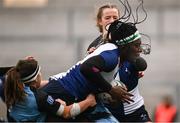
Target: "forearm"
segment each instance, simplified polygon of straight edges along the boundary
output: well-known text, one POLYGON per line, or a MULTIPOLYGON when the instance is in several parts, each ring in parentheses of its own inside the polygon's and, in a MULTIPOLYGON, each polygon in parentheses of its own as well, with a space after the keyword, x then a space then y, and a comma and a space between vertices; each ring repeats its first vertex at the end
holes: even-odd
POLYGON ((65 119, 70 118, 71 118, 75 117, 86 110, 89 106, 90 108, 90 102, 87 100, 85 100, 78 103, 75 103, 69 106, 65 106, 64 109, 63 115, 62 113, 63 118, 67 118, 65 119))
POLYGON ((66 107, 66 103, 62 100, 55 99, 57 100, 54 99, 49 95, 43 91, 39 90, 38 91, 34 90, 34 92, 38 106, 39 111, 44 112, 45 112, 59 116, 65 118, 70 118, 74 117, 78 115, 85 110, 90 106, 91 106, 94 101, 93 102, 92 98, 89 99, 87 98, 84 100, 78 103, 75 103, 71 105, 67 106, 66 107))
POLYGON ((73 103, 73 104, 69 106, 65 106, 64 109, 64 111, 62 116, 65 118, 71 118, 75 117, 86 110, 90 107, 97 105, 96 104, 95 98, 93 97, 92 99, 92 95, 90 98, 90 94, 86 99, 78 103, 73 103))
POLYGON ((81 114, 83 112, 90 107, 91 107, 92 104, 91 101, 86 99, 87 100, 84 100, 78 103, 80 107, 81 111, 81 114))

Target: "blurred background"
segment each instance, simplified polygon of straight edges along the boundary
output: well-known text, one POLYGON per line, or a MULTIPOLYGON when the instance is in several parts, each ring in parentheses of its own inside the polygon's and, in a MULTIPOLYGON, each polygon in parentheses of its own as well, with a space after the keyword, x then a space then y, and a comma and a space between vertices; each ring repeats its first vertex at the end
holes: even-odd
MULTIPOLYGON (((88 46, 99 34, 96 25, 95 17, 96 17, 97 8, 103 4, 108 3, 116 4, 121 11, 121 3, 117 0, 0 0, 0 60, 0 66, 9 66, 14 65, 20 59, 30 55, 34 56, 39 62, 42 67, 42 71, 45 80, 51 75, 56 74, 67 70, 79 60, 85 56, 85 51, 88 46)), ((140 91, 144 98, 146 107, 152 119, 155 107, 161 100, 164 95, 170 95, 179 111, 180 109, 180 35, 180 0, 144 0, 145 9, 147 10, 148 16, 147 20, 139 25, 138 24, 138 29, 142 32, 149 35, 151 38, 152 51, 150 55, 144 56, 148 64, 148 68, 145 72, 145 76, 141 78, 139 83, 140 91)), ((6 113, 6 107, 0 100, 0 117, 5 117, 6 113)), ((129 0, 132 6, 134 8, 138 0, 129 0)), ((142 18, 144 17, 144 13, 140 11, 138 15, 142 18)), ((180 117, 178 117, 178 121, 180 121, 180 117)))

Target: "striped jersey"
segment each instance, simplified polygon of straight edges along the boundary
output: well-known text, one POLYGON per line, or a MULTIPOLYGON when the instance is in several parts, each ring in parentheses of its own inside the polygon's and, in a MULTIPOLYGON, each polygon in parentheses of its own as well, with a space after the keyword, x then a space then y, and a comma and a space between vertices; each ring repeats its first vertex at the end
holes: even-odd
POLYGON ((132 96, 132 100, 135 101, 130 103, 131 104, 125 103, 123 103, 125 116, 127 114, 128 114, 132 113, 143 105, 144 105, 144 100, 142 96, 140 95, 138 87, 138 71, 136 71, 133 65, 134 64, 132 64, 127 61, 122 64, 122 65, 119 69, 118 73, 115 79, 119 80, 125 84, 128 90, 128 92, 129 92, 135 96, 132 96))

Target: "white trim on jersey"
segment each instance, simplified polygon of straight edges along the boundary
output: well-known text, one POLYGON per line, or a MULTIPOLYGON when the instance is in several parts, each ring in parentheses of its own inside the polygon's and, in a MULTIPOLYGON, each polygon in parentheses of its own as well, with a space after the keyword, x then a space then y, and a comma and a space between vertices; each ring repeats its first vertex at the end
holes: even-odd
POLYGON ((132 93, 130 94, 135 95, 130 98, 135 102, 131 102, 130 104, 126 103, 123 103, 124 107, 125 116, 126 115, 132 113, 142 106, 143 104, 144 106, 144 100, 142 96, 140 95, 139 90, 137 85, 133 90, 129 91, 129 93, 132 93))
POLYGON ((101 52, 109 50, 113 50, 119 48, 114 44, 110 43, 106 43, 100 46, 92 53, 86 56, 82 61, 83 62, 92 57, 100 54, 101 52))
POLYGON ((63 73, 59 73, 55 75, 51 76, 50 75, 50 79, 59 80, 57 79, 61 78, 67 74, 66 72, 61 72, 63 73))

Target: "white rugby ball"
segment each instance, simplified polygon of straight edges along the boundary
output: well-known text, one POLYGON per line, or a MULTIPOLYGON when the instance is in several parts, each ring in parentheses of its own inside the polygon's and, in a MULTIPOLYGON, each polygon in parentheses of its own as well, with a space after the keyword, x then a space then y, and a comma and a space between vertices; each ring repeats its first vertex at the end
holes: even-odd
POLYGON ((111 84, 113 87, 116 86, 126 87, 126 85, 122 82, 119 80, 114 79, 114 80, 111 81, 111 84))

